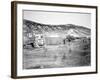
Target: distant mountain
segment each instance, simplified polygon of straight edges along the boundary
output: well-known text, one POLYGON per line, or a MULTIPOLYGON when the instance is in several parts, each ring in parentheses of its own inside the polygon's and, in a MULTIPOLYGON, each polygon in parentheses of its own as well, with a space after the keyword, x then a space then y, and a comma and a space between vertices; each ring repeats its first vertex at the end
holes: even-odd
POLYGON ((72 24, 64 24, 58 25, 46 24, 38 23, 33 21, 27 20, 24 19, 23 21, 24 27, 22 27, 28 31, 32 31, 33 30, 35 32, 41 32, 39 33, 45 32, 49 32, 53 31, 65 33, 66 35, 70 35, 76 37, 90 37, 91 31, 91 29, 81 26, 72 24))

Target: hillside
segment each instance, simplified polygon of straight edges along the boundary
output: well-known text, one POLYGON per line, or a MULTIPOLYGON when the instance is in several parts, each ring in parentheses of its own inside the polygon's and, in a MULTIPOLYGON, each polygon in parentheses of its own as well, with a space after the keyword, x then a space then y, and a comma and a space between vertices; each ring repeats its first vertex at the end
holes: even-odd
POLYGON ((33 21, 25 20, 24 18, 23 22, 24 26, 24 30, 25 32, 29 32, 30 33, 32 31, 40 33, 47 32, 54 32, 61 33, 59 32, 66 34, 66 35, 70 35, 76 37, 90 37, 90 33, 91 35, 90 31, 92 31, 88 28, 82 26, 71 24, 60 24, 62 25, 58 24, 59 25, 46 24, 38 23, 33 21))
POLYGON ((85 27, 72 24, 67 24, 59 25, 61 24, 56 25, 46 24, 39 23, 27 20, 23 20, 24 23, 23 24, 23 43, 23 62, 24 63, 23 66, 24 69, 37 69, 54 68, 70 67, 89 66, 91 65, 91 53, 90 55, 91 47, 91 42, 90 35, 91 35, 90 31, 91 31, 90 29, 85 27), (38 35, 45 35, 42 38, 38 37, 35 36, 38 35), (32 34, 36 35, 32 37, 32 34), (44 45, 43 43, 44 41, 44 45), (41 45, 42 43, 42 47, 41 45))

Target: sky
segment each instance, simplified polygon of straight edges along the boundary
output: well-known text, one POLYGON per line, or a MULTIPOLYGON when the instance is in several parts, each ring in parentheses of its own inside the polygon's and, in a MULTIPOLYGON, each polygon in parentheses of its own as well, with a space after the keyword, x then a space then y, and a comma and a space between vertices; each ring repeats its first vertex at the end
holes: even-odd
POLYGON ((34 21, 39 23, 48 24, 56 25, 63 24, 73 24, 83 26, 89 28, 91 28, 91 14, 87 13, 78 13, 72 12, 74 13, 68 12, 61 12, 47 11, 40 11, 28 10, 24 10, 23 13, 23 18, 29 20, 34 21))

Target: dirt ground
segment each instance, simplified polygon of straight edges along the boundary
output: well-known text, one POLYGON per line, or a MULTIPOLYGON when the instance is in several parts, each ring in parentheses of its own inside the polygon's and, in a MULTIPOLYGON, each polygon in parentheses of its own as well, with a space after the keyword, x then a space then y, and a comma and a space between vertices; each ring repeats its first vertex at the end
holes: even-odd
POLYGON ((82 47, 84 46, 79 47, 81 46, 79 45, 83 45, 78 42, 80 41, 75 41, 77 42, 73 42, 63 45, 65 44, 61 45, 48 45, 45 47, 39 48, 27 49, 23 49, 23 69, 33 69, 52 68, 68 67, 75 67, 79 66, 77 67, 84 66, 88 66, 92 65, 90 63, 90 61, 91 63, 90 58, 91 60, 90 55, 91 57, 90 53, 90 49, 85 50, 84 51, 82 47))

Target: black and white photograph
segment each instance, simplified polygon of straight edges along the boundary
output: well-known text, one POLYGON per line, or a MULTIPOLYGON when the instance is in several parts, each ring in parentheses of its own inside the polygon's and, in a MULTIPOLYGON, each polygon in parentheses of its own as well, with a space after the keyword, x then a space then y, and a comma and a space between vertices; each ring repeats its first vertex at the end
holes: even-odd
POLYGON ((89 74, 93 73, 97 73, 97 6, 89 6, 79 5, 61 4, 43 3, 14 1, 13 3, 12 1, 12 26, 11 30, 12 38, 12 46, 11 61, 12 70, 11 70, 13 79, 14 78, 19 78, 36 77, 57 76, 70 75, 89 74))
POLYGON ((74 13, 68 12, 60 12, 42 11, 35 11, 23 10, 23 68, 26 69, 33 69, 54 68, 69 67, 90 66, 91 64, 91 14, 87 13, 78 13, 72 12, 74 13))

